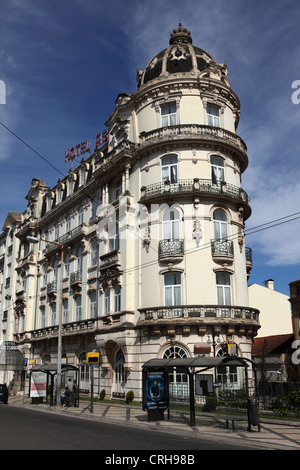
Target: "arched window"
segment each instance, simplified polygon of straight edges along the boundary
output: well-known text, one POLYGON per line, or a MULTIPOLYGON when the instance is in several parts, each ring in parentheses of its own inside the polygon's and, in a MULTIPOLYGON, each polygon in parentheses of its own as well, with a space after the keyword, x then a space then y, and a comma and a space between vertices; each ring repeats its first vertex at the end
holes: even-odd
POLYGON ((124 355, 121 349, 119 349, 116 354, 115 358, 114 369, 114 390, 113 395, 116 396, 124 396, 126 377, 124 363, 125 365, 125 360, 124 355))
POLYGON ((179 240, 180 238, 180 217, 179 212, 175 209, 169 209, 164 212, 163 217, 163 239, 166 240, 179 240))
POLYGON ((226 272, 218 272, 216 273, 217 295, 217 299, 218 305, 231 305, 232 303, 231 283, 230 274, 226 272))
POLYGON ((214 232, 214 239, 217 240, 226 240, 228 237, 228 225, 227 216, 224 210, 220 209, 216 209, 213 214, 214 232))
MULTIPOLYGON (((171 400, 175 400, 182 401, 188 400, 189 391, 188 378, 187 374, 183 373, 179 373, 175 368, 169 375, 169 395, 171 400)), ((187 353, 181 346, 173 345, 166 349, 163 355, 163 359, 180 358, 184 358, 189 357, 187 353)))
POLYGON ((51 358, 50 354, 45 354, 42 359, 42 362, 43 366, 45 364, 50 364, 51 362, 51 358))

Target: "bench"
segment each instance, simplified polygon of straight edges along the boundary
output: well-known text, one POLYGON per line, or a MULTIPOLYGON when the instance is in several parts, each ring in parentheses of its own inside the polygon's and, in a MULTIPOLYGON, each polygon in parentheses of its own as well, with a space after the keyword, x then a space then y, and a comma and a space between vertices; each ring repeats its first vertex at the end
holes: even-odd
POLYGON ((218 410, 222 412, 221 413, 214 416, 218 419, 225 420, 226 422, 226 427, 228 430, 229 426, 229 421, 231 421, 231 425, 233 430, 234 428, 234 422, 237 421, 247 421, 248 423, 248 416, 247 409, 243 409, 228 407, 218 407, 218 410), (244 411, 244 414, 240 414, 243 413, 244 411))

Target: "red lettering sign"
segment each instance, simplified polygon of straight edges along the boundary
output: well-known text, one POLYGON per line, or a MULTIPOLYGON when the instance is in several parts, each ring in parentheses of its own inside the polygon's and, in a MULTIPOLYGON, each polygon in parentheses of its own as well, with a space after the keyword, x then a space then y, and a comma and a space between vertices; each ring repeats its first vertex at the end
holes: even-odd
MULTIPOLYGON (((77 145, 69 150, 65 151, 65 162, 72 160, 77 156, 79 156, 85 154, 85 153, 90 151, 90 141, 87 140, 77 145)), ((96 137, 96 148, 100 145, 105 144, 108 140, 108 134, 109 132, 110 131, 106 130, 101 133, 99 133, 96 137)))

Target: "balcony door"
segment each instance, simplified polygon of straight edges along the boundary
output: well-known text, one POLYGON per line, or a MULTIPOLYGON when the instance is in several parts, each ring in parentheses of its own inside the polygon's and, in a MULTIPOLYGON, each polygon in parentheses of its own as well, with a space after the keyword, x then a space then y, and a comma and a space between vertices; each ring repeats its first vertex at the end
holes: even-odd
POLYGON ((161 172, 162 178, 162 189, 163 191, 168 188, 169 191, 173 192, 178 190, 178 160, 177 155, 171 154, 166 156, 162 157, 161 161, 162 173, 161 172))
POLYGON ((175 209, 171 209, 164 211, 163 218, 163 240, 169 241, 178 240, 180 239, 180 216, 179 212, 175 209))

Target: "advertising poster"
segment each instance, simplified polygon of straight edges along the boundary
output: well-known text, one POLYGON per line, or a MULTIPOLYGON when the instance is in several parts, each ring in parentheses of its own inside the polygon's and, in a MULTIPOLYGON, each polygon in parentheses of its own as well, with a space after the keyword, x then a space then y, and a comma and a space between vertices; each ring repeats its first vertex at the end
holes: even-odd
POLYGON ((145 382, 144 386, 145 388, 144 392, 145 400, 145 407, 148 409, 168 409, 168 390, 167 377, 167 373, 164 369, 164 371, 147 371, 145 377, 145 382))
POLYGON ((47 374, 43 372, 31 372, 30 394, 30 397, 46 397, 47 378, 47 374))

